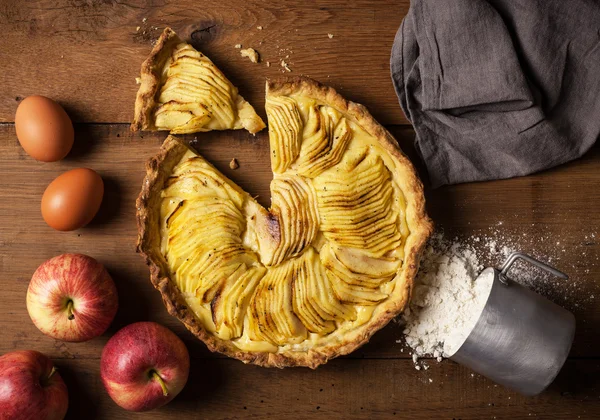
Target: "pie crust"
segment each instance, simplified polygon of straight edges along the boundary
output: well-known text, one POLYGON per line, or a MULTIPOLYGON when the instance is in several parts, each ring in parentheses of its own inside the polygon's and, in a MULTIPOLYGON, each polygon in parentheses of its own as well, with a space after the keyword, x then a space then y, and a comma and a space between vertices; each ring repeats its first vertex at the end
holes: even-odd
MULTIPOLYGON (((333 358, 350 353, 367 342, 374 333, 403 311, 409 300, 422 249, 432 230, 432 224, 426 213, 422 186, 411 163, 398 147, 390 133, 374 120, 364 106, 346 100, 333 89, 308 78, 298 77, 267 82, 267 111, 269 117, 272 163, 275 179, 272 184, 272 192, 277 192, 274 184, 296 176, 323 189, 318 192, 319 234, 307 233, 301 229, 291 230, 293 242, 303 235, 302 246, 295 248, 296 254, 281 244, 287 224, 282 211, 276 211, 276 194, 270 213, 177 138, 168 136, 159 153, 148 161, 146 168, 147 173, 137 202, 138 250, 149 266, 152 284, 160 292, 169 313, 177 318, 212 351, 216 351, 245 362, 267 367, 305 366, 315 368, 333 358), (251 235, 250 247, 266 270, 255 289, 245 312, 243 336, 223 340, 215 330, 215 314, 210 321, 201 316, 202 303, 194 304, 196 297, 179 289, 175 272, 170 265, 176 257, 168 251, 179 242, 171 242, 169 222, 185 200, 181 200, 173 209, 165 211, 171 199, 167 188, 187 173, 184 169, 196 164, 213 173, 218 185, 226 185, 232 195, 243 197, 246 220, 245 235, 251 235), (267 294, 270 299, 283 299, 275 293, 261 289, 261 283, 273 280, 269 275, 285 265, 295 263, 293 270, 297 270, 305 259, 307 266, 324 261, 326 251, 333 255, 349 250, 356 264, 376 258, 392 261, 401 260, 390 279, 384 281, 375 295, 370 288, 364 296, 380 296, 372 303, 353 303, 353 289, 343 297, 331 276, 331 266, 325 263, 319 272, 328 274, 311 281, 330 285, 334 290, 325 290, 326 300, 334 296, 344 305, 356 309, 357 317, 352 319, 327 318, 325 323, 314 325, 311 320, 320 318, 298 304, 298 271, 292 271, 290 302, 284 302, 283 306, 294 306, 294 313, 307 329, 299 338, 290 333, 290 342, 279 342, 272 326, 265 326, 265 322, 274 322, 272 318, 259 318, 266 314, 276 306, 259 306, 260 296, 267 294), (355 236, 339 233, 353 225, 333 224, 329 231, 326 217, 333 217, 337 213, 324 205, 331 197, 326 195, 327 187, 334 186, 338 172, 342 190, 347 180, 370 176, 368 170, 378 164, 377 174, 388 174, 395 199, 381 219, 393 218, 396 227, 390 231, 402 230, 400 246, 379 250, 382 237, 375 231, 375 241, 364 240, 365 249, 355 250, 346 246, 344 240, 353 241, 355 236), (310 132, 311 118, 321 118, 322 126, 337 130, 329 134, 330 148, 327 153, 320 152, 318 160, 304 159, 309 165, 295 164, 313 152, 302 149, 308 137, 303 138, 297 152, 291 147, 275 149, 278 141, 291 142, 285 131, 294 131, 290 126, 281 131, 281 125, 291 119, 277 120, 274 116, 281 110, 270 108, 284 102, 291 98, 299 109, 304 125, 304 133, 310 132), (341 159, 334 150, 341 141, 346 124, 351 129, 358 146, 346 145, 341 159), (352 178, 344 178, 349 172, 344 168, 358 168, 361 163, 367 164, 352 178), (271 347, 254 346, 254 340, 261 341, 265 336, 271 347), (328 327, 320 331, 314 332, 320 326, 328 327), (321 117, 313 117, 321 109, 321 117), (278 150, 286 152, 274 157, 278 150), (279 247, 285 251, 271 252, 279 247), (330 284, 321 278, 330 278, 330 284)), ((370 205, 388 193, 370 188, 359 197, 370 197, 368 201, 359 202, 372 213, 370 205)), ((385 236, 385 244, 398 244, 396 233, 385 236)), ((314 303, 317 298, 314 293, 308 298, 308 304, 314 303)), ((223 289, 220 285, 215 297, 220 298, 223 289)), ((205 304, 212 308, 216 298, 205 304)), ((350 270, 350 276, 359 274, 350 270)))
POLYGON ((166 130, 174 134, 193 133, 203 131, 246 128, 252 135, 263 129, 265 125, 252 106, 239 94, 238 90, 212 62, 209 58, 181 40, 171 28, 165 28, 149 56, 142 64, 139 89, 136 97, 134 119, 131 125, 131 131, 148 130, 166 130))

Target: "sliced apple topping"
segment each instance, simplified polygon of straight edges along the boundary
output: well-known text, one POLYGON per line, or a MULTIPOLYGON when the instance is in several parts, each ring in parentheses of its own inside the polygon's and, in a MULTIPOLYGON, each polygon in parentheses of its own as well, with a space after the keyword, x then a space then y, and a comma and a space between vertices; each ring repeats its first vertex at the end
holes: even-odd
POLYGON ((326 272, 334 288, 336 296, 342 301, 348 303, 360 305, 374 305, 388 297, 389 296, 379 290, 366 287, 353 285, 345 282, 341 278, 329 271, 326 272))
POLYGON ((296 164, 298 173, 309 178, 313 178, 340 162, 352 137, 352 132, 346 119, 342 117, 331 107, 315 105, 309 108, 309 112, 308 121, 304 131, 301 152, 296 164))
MULTIPOLYGON (((283 176, 273 180, 271 184, 272 204, 270 213, 258 222, 267 225, 275 223, 269 234, 260 237, 262 261, 267 265, 275 265, 292 256, 296 256, 312 243, 318 232, 319 220, 315 192, 311 184, 301 177, 297 176, 283 176)), ((263 231, 270 231, 265 227, 263 231)))
POLYGON ((323 334, 329 333, 336 328, 336 322, 356 319, 356 312, 353 306, 343 305, 336 296, 329 280, 314 248, 310 247, 296 263, 296 267, 293 285, 293 305, 294 311, 309 331, 314 333, 323 334))
POLYGON ((245 219, 242 213, 244 198, 233 188, 222 180, 211 166, 200 157, 192 157, 175 169, 162 194, 165 199, 179 201, 171 213, 167 215, 165 220, 168 245, 168 250, 165 256, 171 271, 176 274, 176 283, 182 292, 193 294, 202 302, 210 302, 222 288, 225 282, 242 266, 251 266, 258 262, 256 256, 243 245, 241 237, 245 229, 245 219))
POLYGON ((242 243, 239 237, 243 231, 244 227, 239 210, 230 202, 219 199, 215 200, 216 196, 206 196, 207 200, 182 201, 176 210, 167 220, 168 238, 168 252, 167 256, 173 269, 177 270, 184 260, 189 258, 193 250, 197 249, 204 250, 217 245, 224 246, 238 245, 242 243), (206 235, 199 240, 199 234, 206 235))
POLYGON ((394 257, 385 257, 375 258, 358 249, 346 248, 340 248, 332 243, 328 243, 321 248, 320 255, 321 262, 325 268, 328 276, 332 283, 336 294, 341 301, 355 304, 368 305, 375 304, 388 296, 381 292, 381 286, 392 279, 401 267, 401 260, 394 257))
POLYGON ((177 284, 182 291, 195 294, 201 301, 206 302, 212 299, 217 288, 243 263, 251 264, 256 261, 255 256, 244 247, 240 238, 244 228, 239 211, 229 203, 218 200, 211 199, 195 201, 191 203, 180 206, 178 214, 170 218, 167 224, 168 232, 169 250, 166 257, 172 272, 176 273, 177 284))
POLYGON ((174 134, 178 134, 193 133, 198 131, 198 127, 204 127, 210 121, 211 117, 210 111, 203 104, 189 103, 179 103, 175 101, 169 101, 157 107, 155 114, 155 124, 158 130, 169 130, 174 134))
POLYGON ((160 104, 155 111, 155 118, 162 113, 164 118, 155 120, 158 130, 169 130, 173 133, 190 133, 215 129, 240 128, 235 126, 237 113, 235 109, 235 97, 237 91, 211 61, 188 44, 180 43, 172 54, 171 60, 166 67, 166 79, 160 90, 157 102, 160 104), (193 111, 193 104, 197 104, 202 113, 200 119, 193 111), (182 120, 183 115, 189 116, 187 122, 182 120), (166 114, 172 114, 173 118, 169 118, 166 114), (159 121, 165 125, 158 125, 159 121))
POLYGON ((238 209, 242 209, 246 196, 241 189, 224 182, 223 178, 215 169, 215 168, 199 156, 195 156, 188 159, 175 169, 172 176, 168 179, 166 188, 163 192, 163 197, 167 198, 172 197, 178 197, 188 199, 195 199, 204 195, 217 196, 218 198, 231 201, 238 209))
POLYGON ((142 64, 141 85, 137 95, 135 115, 132 130, 167 130, 174 134, 192 133, 213 130, 246 129, 253 134, 265 128, 264 123, 249 103, 245 101, 236 88, 215 65, 210 59, 190 45, 182 41, 170 28, 166 28, 157 43, 149 58, 142 64))
POLYGON ((399 247, 402 243, 402 236, 398 226, 398 214, 392 210, 394 192, 390 173, 379 156, 368 153, 360 160, 348 159, 341 163, 344 167, 338 170, 325 172, 313 181, 317 194, 321 228, 326 238, 343 247, 364 249, 375 256, 380 256, 399 247))
POLYGON ((266 273, 266 268, 259 266, 255 266, 248 268, 244 263, 232 275, 225 283, 223 289, 218 292, 211 304, 212 313, 217 335, 223 339, 234 339, 240 337, 243 332, 243 327, 249 302, 259 282, 266 273))
POLYGON ((275 267, 271 267, 258 286, 248 308, 249 332, 251 339, 258 341, 265 341, 279 345, 298 343, 304 341, 307 335, 307 330, 295 314, 292 301, 292 287, 296 265, 295 259, 291 259, 275 267))
POLYGON ((339 248, 332 243, 328 243, 321 248, 320 256, 321 261, 324 266, 346 282, 350 284, 372 288, 378 288, 393 277, 401 267, 401 260, 394 257, 384 257, 376 258, 369 255, 358 249, 348 248, 339 248))
POLYGON ((283 96, 268 97, 266 98, 265 111, 266 109, 269 125, 269 137, 271 153, 271 164, 273 172, 278 173, 284 172, 296 159, 300 151, 300 147, 302 140, 302 135, 303 123, 299 109, 295 100, 291 98, 283 96))

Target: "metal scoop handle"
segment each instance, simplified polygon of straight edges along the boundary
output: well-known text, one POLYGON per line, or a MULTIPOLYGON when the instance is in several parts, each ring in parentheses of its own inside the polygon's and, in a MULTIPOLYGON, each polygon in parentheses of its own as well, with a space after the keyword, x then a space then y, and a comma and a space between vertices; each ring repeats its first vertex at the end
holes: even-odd
POLYGON ((508 285, 506 278, 508 272, 513 264, 517 259, 521 259, 525 261, 560 278, 564 279, 568 279, 568 276, 562 272, 542 262, 537 260, 530 256, 519 252, 515 252, 509 255, 509 256, 503 264, 500 269, 500 274, 499 279, 503 284, 508 285))

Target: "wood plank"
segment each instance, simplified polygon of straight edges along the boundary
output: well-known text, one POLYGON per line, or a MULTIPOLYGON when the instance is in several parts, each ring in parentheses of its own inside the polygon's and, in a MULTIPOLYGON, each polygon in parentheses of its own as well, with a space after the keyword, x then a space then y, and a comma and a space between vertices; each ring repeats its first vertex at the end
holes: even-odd
MULTIPOLYGON (((4 301, 0 308, 0 353, 20 348, 35 348, 54 357, 97 357, 108 336, 119 328, 133 321, 152 320, 167 325, 183 337, 195 358, 213 357, 205 347, 182 327, 177 320, 166 314, 158 293, 149 285, 147 269, 135 251, 136 232, 134 203, 143 179, 145 160, 156 152, 166 134, 146 133, 143 139, 129 133, 127 125, 77 125, 76 146, 65 161, 54 163, 38 163, 29 158, 19 146, 11 124, 0 125, 0 287, 4 301), (88 343, 70 344, 57 342, 42 335, 29 320, 25 305, 25 295, 30 277, 41 261, 64 252, 79 252, 91 255, 106 265, 116 281, 120 295, 120 310, 110 331, 103 337, 88 343), (46 185, 61 172, 78 166, 87 166, 99 171, 106 181, 106 196, 99 215, 90 226, 75 232, 57 232, 46 226, 40 215, 39 204, 46 185)), ((597 329, 600 324, 600 310, 590 297, 594 292, 599 299, 598 282, 600 278, 598 232, 595 239, 584 239, 599 226, 600 193, 593 187, 600 181, 600 147, 581 160, 542 174, 511 180, 448 187, 427 192, 429 211, 435 221, 451 235, 474 235, 488 232, 490 226, 501 231, 508 241, 518 242, 524 232, 530 239, 542 235, 563 243, 553 263, 573 277, 568 283, 559 281, 550 284, 547 294, 575 311, 578 321, 578 329, 572 355, 576 357, 599 357, 597 329)), ((203 155, 265 205, 269 205, 269 183, 271 179, 268 154, 268 140, 266 132, 254 137, 242 131, 206 133, 197 144, 203 155), (227 165, 233 157, 239 158, 240 168, 234 172, 227 165)), ((374 336, 372 342, 352 354, 351 358, 408 358, 408 353, 398 341, 402 335, 400 326, 392 324, 374 336)), ((557 254, 554 240, 541 243, 523 241, 523 251, 546 255, 557 254)), ((405 127, 390 127, 405 149, 409 149, 414 134, 405 127)))
POLYGON ((284 0, 278 2, 225 0, 197 2, 192 0, 169 2, 133 0, 125 2, 83 2, 44 0, 27 1, 5 0, 0 4, 0 24, 4 31, 0 45, 0 59, 3 64, 0 80, 4 92, 0 99, 0 121, 13 121, 18 99, 33 94, 42 94, 53 98, 65 106, 74 120, 82 122, 130 122, 137 87, 135 83, 142 62, 148 55, 154 41, 165 26, 170 26, 209 56, 240 89, 241 93, 264 115, 264 79, 283 76, 280 60, 285 60, 293 71, 289 75, 308 75, 336 87, 346 96, 367 106, 382 123, 406 123, 395 96, 389 73, 390 51, 395 34, 409 7, 409 0, 385 0, 374 2, 363 0, 322 0, 307 2, 284 0), (263 63, 255 64, 241 57, 234 45, 238 44, 258 50, 263 63))
MULTIPOLYGON (((512 420, 538 418, 549 419, 597 419, 600 415, 600 409, 597 402, 600 373, 600 363, 596 360, 576 360, 568 362, 564 372, 546 392, 537 397, 527 398, 502 388, 450 361, 431 366, 429 370, 416 372, 410 360, 355 360, 339 359, 314 371, 300 368, 280 370, 246 366, 235 360, 205 360, 192 362, 189 382, 180 395, 166 407, 143 414, 145 419, 222 419, 243 418, 270 419, 424 419, 505 419, 512 420)), ((108 397, 99 378, 99 359, 64 359, 56 362, 69 388, 77 390, 66 419, 122 419, 139 418, 139 415, 122 410, 108 397)))

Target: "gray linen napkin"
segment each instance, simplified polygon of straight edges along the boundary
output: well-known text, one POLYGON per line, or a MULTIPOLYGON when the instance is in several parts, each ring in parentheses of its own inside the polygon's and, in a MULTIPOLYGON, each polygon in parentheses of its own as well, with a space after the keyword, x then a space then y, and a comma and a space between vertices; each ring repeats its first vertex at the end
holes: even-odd
POLYGON ((414 126, 417 136, 417 148, 427 167, 432 186, 521 176, 555 166, 580 157, 594 144, 600 133, 600 2, 581 0, 412 0, 410 9, 395 38, 391 59, 392 78, 404 113, 414 126))

